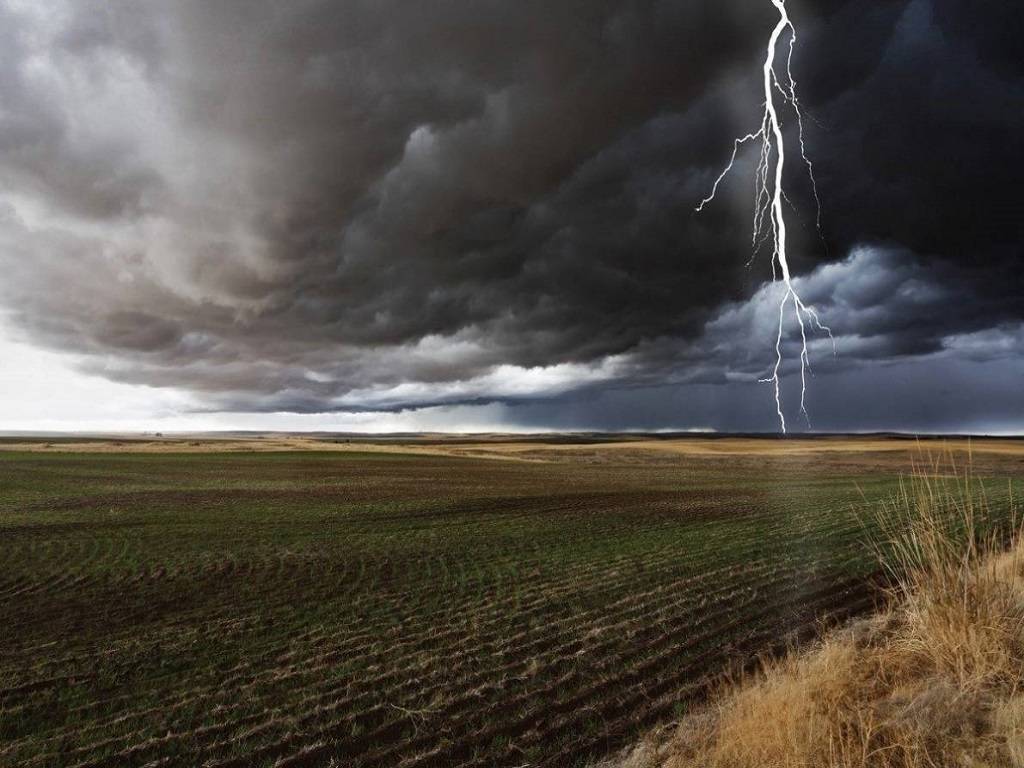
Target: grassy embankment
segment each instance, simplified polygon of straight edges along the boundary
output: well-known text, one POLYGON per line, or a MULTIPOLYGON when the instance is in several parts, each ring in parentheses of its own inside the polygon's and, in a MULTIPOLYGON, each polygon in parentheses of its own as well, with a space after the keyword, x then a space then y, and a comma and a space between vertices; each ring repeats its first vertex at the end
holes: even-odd
POLYGON ((936 768, 1019 768, 1024 765, 1024 547, 1013 507, 1012 495, 995 506, 969 475, 945 475, 933 467, 904 483, 899 494, 870 517, 878 557, 891 577, 892 602, 887 610, 828 635, 812 649, 765 662, 759 673, 727 682, 709 704, 685 717, 673 732, 652 736, 618 764, 622 768, 936 768))

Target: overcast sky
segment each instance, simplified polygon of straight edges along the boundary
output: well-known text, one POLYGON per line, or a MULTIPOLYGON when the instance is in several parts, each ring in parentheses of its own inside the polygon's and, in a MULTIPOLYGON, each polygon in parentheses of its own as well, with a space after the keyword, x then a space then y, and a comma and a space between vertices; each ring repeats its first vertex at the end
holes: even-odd
MULTIPOLYGON (((331 430, 648 429, 776 430, 778 425, 770 386, 779 298, 767 250, 751 253, 755 150, 742 155, 711 206, 694 213, 732 149, 732 141, 761 122, 760 65, 776 16, 769 0, 442 0, 426 3, 373 0, 175 0, 0 0, 0 429, 327 429, 331 430)), ((1022 17, 1004 0, 786 0, 799 34, 793 60, 822 207, 822 237, 815 231, 815 196, 796 162, 786 177, 791 262, 799 292, 833 330, 834 339, 812 337, 807 404, 814 429, 1024 432, 1024 192, 1024 69, 1022 17)), ((791 317, 784 342, 784 402, 791 426, 799 428, 798 329, 791 317)), ((796 152, 796 122, 786 113, 787 147, 796 152)))

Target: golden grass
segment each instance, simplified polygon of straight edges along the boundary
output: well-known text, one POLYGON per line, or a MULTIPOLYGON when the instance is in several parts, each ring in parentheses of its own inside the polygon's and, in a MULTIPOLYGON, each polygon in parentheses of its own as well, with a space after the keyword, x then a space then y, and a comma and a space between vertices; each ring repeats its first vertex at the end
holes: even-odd
POLYGON ((651 740, 635 749, 620 768, 1024 768, 1024 546, 1015 527, 996 524, 985 498, 968 475, 947 475, 919 471, 878 515, 885 534, 875 545, 893 577, 894 599, 883 613, 828 635, 815 648, 766 663, 758 674, 726 684, 708 705, 684 719, 671 736, 651 740))

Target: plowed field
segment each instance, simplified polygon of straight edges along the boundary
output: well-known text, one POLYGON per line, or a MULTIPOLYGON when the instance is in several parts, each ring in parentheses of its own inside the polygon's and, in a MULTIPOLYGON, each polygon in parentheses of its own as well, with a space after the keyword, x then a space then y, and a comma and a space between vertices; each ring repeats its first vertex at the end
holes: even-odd
MULTIPOLYGON (((0 766, 438 766, 573 766, 608 753, 701 695, 710 674, 813 630, 819 621, 871 608, 874 564, 864 544, 864 505, 892 492, 900 463, 889 452, 876 464, 850 447, 783 457, 657 451, 529 446, 517 458, 392 451, 80 452, 71 444, 46 452, 0 452, 0 766)), ((1009 493, 1007 477, 1021 474, 1020 455, 1009 451, 978 468, 992 476, 992 496, 1009 493)))

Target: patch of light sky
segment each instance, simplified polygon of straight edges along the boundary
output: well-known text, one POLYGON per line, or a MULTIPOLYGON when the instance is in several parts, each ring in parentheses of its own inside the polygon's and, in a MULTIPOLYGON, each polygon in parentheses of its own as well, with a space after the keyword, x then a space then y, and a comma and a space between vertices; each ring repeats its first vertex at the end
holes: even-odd
POLYGON ((74 357, 43 350, 20 339, 7 323, 0 318, 0 431, 41 433, 56 432, 194 432, 224 430, 396 432, 409 431, 517 431, 516 427, 506 423, 506 406, 499 403, 471 406, 452 405, 397 412, 269 413, 201 412, 195 399, 183 391, 114 382, 78 371, 74 357))

